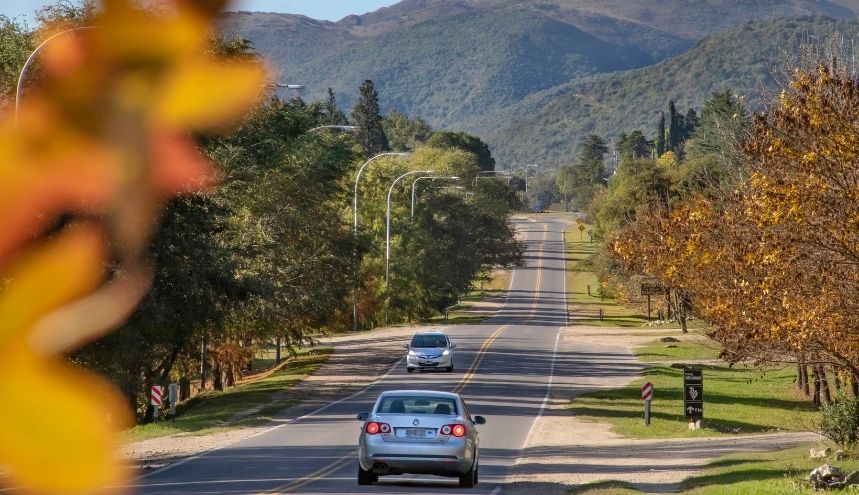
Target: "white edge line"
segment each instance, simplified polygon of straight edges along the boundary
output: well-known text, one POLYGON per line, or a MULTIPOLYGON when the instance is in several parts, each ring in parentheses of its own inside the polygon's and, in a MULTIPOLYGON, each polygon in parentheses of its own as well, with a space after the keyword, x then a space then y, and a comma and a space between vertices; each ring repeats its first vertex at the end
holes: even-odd
POLYGON ((496 495, 500 494, 502 490, 502 486, 498 485, 500 486, 496 486, 492 491, 490 495, 496 495))
MULTIPOLYGON (((268 428, 243 438, 237 440, 194 455, 137 477, 137 479, 144 479, 154 475, 163 473, 188 462, 194 460, 252 438, 271 432, 275 430, 298 422, 304 419, 324 411, 333 406, 351 399, 364 393, 388 377, 402 362, 406 355, 403 355, 399 360, 395 362, 389 370, 374 381, 362 389, 357 391, 351 395, 320 407, 312 411, 301 416, 288 421, 268 428)), ((450 327, 441 328, 442 331, 450 327)))
MULTIPOLYGON (((157 474, 161 474, 186 463, 192 461, 236 444, 236 443, 256 437, 297 422, 303 419, 317 414, 333 406, 351 399, 365 392, 371 388, 377 385, 391 374, 402 362, 405 357, 405 355, 392 365, 392 366, 385 374, 379 377, 373 382, 362 389, 349 396, 328 404, 297 418, 281 424, 270 427, 246 437, 237 440, 193 455, 148 473, 143 474, 137 477, 138 480, 146 479, 157 474)), ((511 278, 509 283, 504 305, 499 312, 505 310, 509 302, 510 297, 517 268, 514 267, 511 274, 511 278)), ((441 331, 445 330, 451 326, 442 327, 441 331)), ((552 367, 554 367, 554 358, 552 367)), ((496 488, 500 490, 500 486, 496 488)))

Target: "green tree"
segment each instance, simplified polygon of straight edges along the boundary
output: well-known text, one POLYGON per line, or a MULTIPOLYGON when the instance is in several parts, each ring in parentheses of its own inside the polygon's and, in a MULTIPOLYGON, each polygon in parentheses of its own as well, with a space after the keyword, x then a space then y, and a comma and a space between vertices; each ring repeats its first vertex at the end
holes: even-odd
POLYGON ((479 166, 482 171, 491 171, 495 169, 496 162, 492 155, 488 145, 478 137, 464 132, 437 131, 432 133, 425 145, 432 147, 460 149, 472 153, 477 157, 479 166))
POLYGON ((665 116, 664 112, 662 112, 658 123, 656 141, 656 152, 657 156, 660 156, 666 152, 666 133, 665 116))
POLYGON ((675 104, 673 100, 669 100, 669 107, 668 133, 667 138, 667 151, 672 151, 677 152, 681 141, 682 125, 680 121, 680 116, 677 112, 675 104))
POLYGON ((353 108, 351 118, 354 125, 358 127, 356 138, 363 147, 367 155, 371 156, 385 151, 389 149, 388 140, 384 132, 377 91, 372 80, 366 80, 360 87, 358 101, 353 108))
POLYGON ((388 138, 391 150, 402 152, 414 151, 417 147, 427 142, 432 132, 431 126, 421 118, 410 119, 404 114, 396 110, 392 110, 383 120, 383 124, 385 133, 388 138))
POLYGON ((715 156, 725 168, 734 168, 742 162, 742 147, 749 133, 751 122, 747 112, 741 100, 733 95, 732 90, 725 90, 720 92, 714 92, 704 105, 699 126, 692 135, 688 147, 688 154, 693 157, 715 156))
POLYGON ((325 105, 325 114, 324 123, 330 125, 345 125, 349 123, 343 111, 338 107, 335 94, 332 88, 329 87, 327 91, 327 99, 325 105))
POLYGON ((4 15, 0 15, 0 107, 4 107, 14 100, 16 87, 19 74, 32 49, 34 34, 16 21, 4 15))

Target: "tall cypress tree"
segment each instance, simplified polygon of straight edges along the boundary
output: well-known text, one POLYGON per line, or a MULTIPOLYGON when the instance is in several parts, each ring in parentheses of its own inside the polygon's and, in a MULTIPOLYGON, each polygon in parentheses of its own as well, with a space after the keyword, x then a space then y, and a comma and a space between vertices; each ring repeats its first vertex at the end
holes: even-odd
POLYGON ((678 149, 680 141, 680 135, 681 131, 680 124, 674 101, 670 99, 669 104, 669 123, 667 144, 668 146, 668 150, 676 152, 678 149))
POLYGON ((359 99, 353 108, 351 117, 354 125, 359 127, 355 137, 364 148, 368 157, 388 150, 388 141, 384 131, 378 99, 378 93, 375 89, 373 81, 367 80, 361 85, 359 99))
POLYGON ((659 121, 656 139, 656 153, 658 157, 665 153, 666 149, 665 134, 666 134, 665 123, 665 116, 664 112, 661 112, 660 121, 659 121))
POLYGON ((344 114, 337 105, 336 98, 334 91, 329 86, 328 91, 328 98, 325 105, 326 121, 328 125, 346 125, 348 122, 344 114))

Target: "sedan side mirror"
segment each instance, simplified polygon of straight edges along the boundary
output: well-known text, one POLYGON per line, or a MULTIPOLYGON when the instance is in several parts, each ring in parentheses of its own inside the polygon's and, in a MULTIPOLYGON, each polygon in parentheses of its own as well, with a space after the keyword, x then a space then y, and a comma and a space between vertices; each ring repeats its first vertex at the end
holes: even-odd
POLYGON ((357 415, 356 419, 360 421, 366 421, 369 416, 369 413, 367 412, 362 412, 357 415))
POLYGON ((456 348, 457 346, 458 345, 454 343, 450 343, 449 348, 452 349, 456 348))
POLYGON ((405 349, 409 349, 410 345, 409 347, 409 344, 402 344, 402 347, 405 349))
POLYGON ((482 425, 486 424, 486 419, 482 416, 474 416, 473 421, 474 424, 478 425, 482 425))

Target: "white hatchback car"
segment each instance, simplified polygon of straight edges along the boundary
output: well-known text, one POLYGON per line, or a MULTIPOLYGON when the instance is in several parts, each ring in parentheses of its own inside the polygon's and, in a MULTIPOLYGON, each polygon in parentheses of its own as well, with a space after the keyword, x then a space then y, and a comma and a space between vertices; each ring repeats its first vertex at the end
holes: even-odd
POLYGON ((407 349, 406 366, 408 372, 412 372, 418 369, 442 369, 448 372, 452 372, 454 368, 453 350, 457 345, 452 343, 446 334, 442 332, 420 332, 415 334, 409 344, 403 344, 403 347, 407 349))
POLYGON ((398 390, 383 392, 377 400, 371 412, 360 413, 356 418, 363 422, 359 439, 358 485, 372 485, 383 475, 428 474, 458 478, 460 487, 470 488, 477 484, 479 467, 479 441, 476 425, 486 424, 482 416, 471 416, 462 398, 456 393, 421 390, 398 390))

